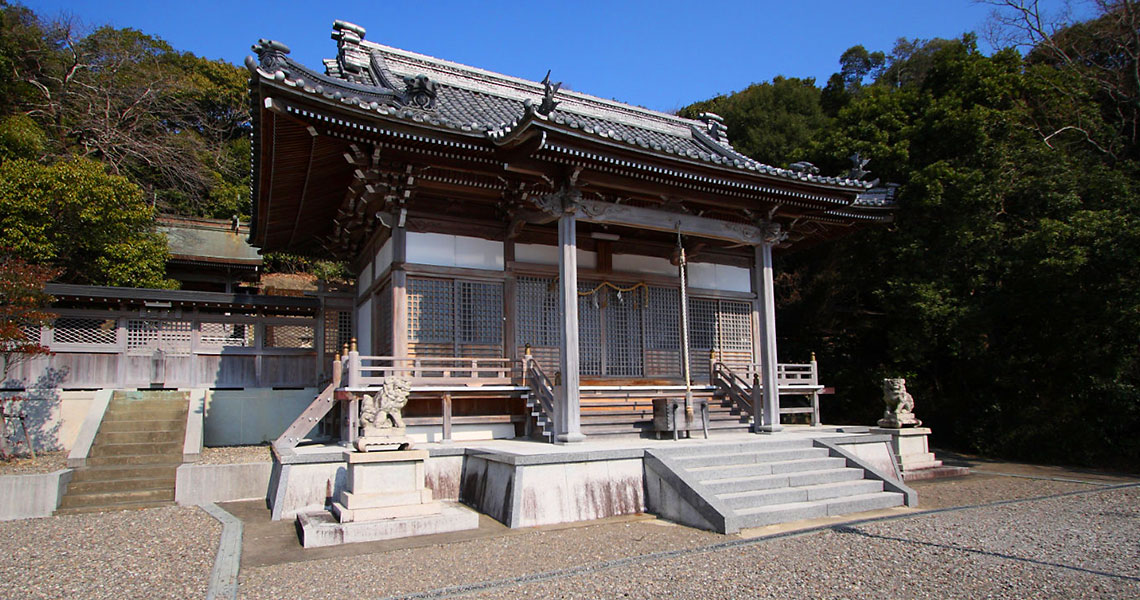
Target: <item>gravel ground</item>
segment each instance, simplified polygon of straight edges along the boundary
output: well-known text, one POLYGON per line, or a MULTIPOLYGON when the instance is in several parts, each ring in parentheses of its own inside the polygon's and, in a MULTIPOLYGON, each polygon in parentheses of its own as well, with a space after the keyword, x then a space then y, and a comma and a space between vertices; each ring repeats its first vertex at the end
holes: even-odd
POLYGON ((519 576, 544 570, 566 568, 660 551, 703 546, 728 539, 718 534, 655 522, 642 521, 558 529, 538 529, 519 534, 370 555, 365 562, 360 556, 242 569, 240 576, 239 598, 246 599, 290 597, 312 599, 376 598, 389 595, 419 592, 491 578, 519 576))
POLYGON ((35 459, 28 457, 22 457, 0 461, 0 475, 7 475, 49 473, 66 468, 67 451, 56 451, 54 452, 38 452, 35 459))
POLYGON ((834 528, 813 534, 686 556, 679 559, 653 560, 524 585, 504 586, 471 597, 484 599, 530 597, 557 598, 631 597, 737 598, 748 597, 813 598, 1115 598, 1140 597, 1140 488, 1111 491, 957 511, 855 526, 834 528))
POLYGON ((926 510, 958 506, 983 504, 1004 500, 1030 498, 1069 492, 1096 489, 1098 485, 1016 477, 1011 477, 992 475, 970 475, 972 476, 940 480, 929 480, 915 482, 908 484, 919 493, 919 510, 926 510))
POLYGON ((205 597, 221 531, 221 524, 198 508, 165 507, 155 509, 61 516, 49 518, 0 522, 0 539, 4 539, 4 558, 0 560, 0 598, 82 598, 86 599, 119 598, 177 599, 205 597))
POLYGON ((252 446, 207 447, 203 449, 200 459, 199 464, 232 464, 262 462, 272 462, 272 457, 269 445, 252 446))
POLYGON ((647 520, 555 530, 539 530, 508 536, 369 556, 369 560, 342 558, 242 569, 240 598, 302 597, 307 598, 383 597, 573 569, 535 582, 497 584, 468 597, 489 598, 549 597, 556 598, 721 598, 760 597, 819 598, 1103 598, 1140 597, 1140 488, 1105 490, 1096 486, 1005 477, 970 478, 951 483, 941 499, 927 498, 930 504, 962 505, 1012 498, 1038 497, 1013 504, 972 508, 831 529, 784 538, 751 541, 713 551, 700 548, 740 539, 647 520), (675 549, 692 549, 681 557, 627 559, 675 549), (1039 499, 1076 490, 1092 493, 1039 499))

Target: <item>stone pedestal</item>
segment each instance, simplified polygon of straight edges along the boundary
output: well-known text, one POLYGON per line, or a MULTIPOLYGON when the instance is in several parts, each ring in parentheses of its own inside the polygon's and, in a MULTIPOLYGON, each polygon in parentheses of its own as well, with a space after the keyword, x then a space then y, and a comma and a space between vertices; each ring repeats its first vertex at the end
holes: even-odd
POLYGON ((927 438, 932 431, 928 428, 919 427, 907 428, 880 428, 870 428, 871 434, 886 434, 891 436, 891 442, 892 450, 898 459, 900 467, 904 473, 916 470, 934 468, 942 466, 942 462, 936 459, 935 455, 929 451, 927 438))
POLYGON ((431 490, 425 487, 424 462, 429 453, 424 450, 406 450, 368 453, 346 452, 345 456, 348 468, 345 490, 339 494, 338 501, 333 503, 333 512, 341 523, 430 515, 441 513, 441 504, 433 500, 431 490))
POLYGON ((302 531, 302 543, 305 548, 466 530, 478 527, 479 514, 459 505, 434 501, 432 491, 426 487, 424 462, 428 455, 426 449, 378 452, 344 452, 348 470, 344 489, 332 505, 332 513, 321 511, 297 515, 302 531))

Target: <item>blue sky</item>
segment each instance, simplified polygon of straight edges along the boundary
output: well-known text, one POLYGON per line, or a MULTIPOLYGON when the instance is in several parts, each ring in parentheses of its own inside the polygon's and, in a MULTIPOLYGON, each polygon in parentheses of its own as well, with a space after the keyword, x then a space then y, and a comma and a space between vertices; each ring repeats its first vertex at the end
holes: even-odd
POLYGON ((821 85, 838 69, 838 57, 849 47, 860 43, 869 49, 889 51, 897 38, 957 37, 968 31, 982 31, 991 8, 968 0, 770 1, 611 1, 449 2, 371 0, 351 2, 260 2, 203 0, 184 2, 121 0, 38 0, 25 4, 47 18, 66 11, 88 26, 107 25, 136 28, 169 41, 175 48, 240 64, 258 38, 276 39, 290 46, 294 57, 313 68, 336 51, 329 35, 334 18, 365 26, 368 40, 537 81, 551 68, 553 79, 574 90, 667 111, 780 75, 816 78, 821 85))

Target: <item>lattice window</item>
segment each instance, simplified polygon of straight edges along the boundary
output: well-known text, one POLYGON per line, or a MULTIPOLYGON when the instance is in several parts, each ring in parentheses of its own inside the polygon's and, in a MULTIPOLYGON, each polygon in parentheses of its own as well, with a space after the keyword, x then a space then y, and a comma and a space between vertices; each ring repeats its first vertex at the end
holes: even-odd
POLYGON ((179 354, 188 354, 190 350, 192 323, 187 321, 172 321, 132 319, 127 323, 128 343, 128 350, 141 351, 161 349, 164 353, 179 354))
POLYGON ((255 324, 239 323, 200 322, 200 345, 207 347, 253 347, 255 343, 255 324))
POLYGON ((648 297, 648 302, 644 312, 645 348, 645 376, 681 376, 681 350, 680 295, 679 289, 650 287, 648 297))
POLYGON ((350 343, 352 335, 351 325, 352 313, 347 310, 326 310, 324 314, 324 348, 326 353, 331 356, 340 352, 346 344, 350 343))
MULTIPOLYGON (((393 351, 393 318, 392 295, 390 284, 384 283, 374 300, 376 315, 374 322, 374 329, 376 337, 373 341, 373 349, 376 355, 383 356, 391 355, 393 351)), ((348 333, 351 337, 351 329, 348 333)))
POLYGON ((529 344, 535 347, 559 347, 560 317, 557 280, 552 278, 518 277, 516 289, 516 311, 517 317, 516 342, 519 347, 529 344))
MULTIPOLYGON (((597 293, 578 297, 579 365, 580 373, 584 375, 603 375, 603 354, 601 326, 602 322, 602 304, 604 300, 604 293, 597 293)), ((586 282, 579 282, 578 292, 586 292, 592 290, 597 284, 586 282)))
POLYGON ((298 348, 309 349, 314 348, 314 327, 302 325, 282 325, 265 325, 265 342, 264 346, 268 348, 298 348))
POLYGON ((707 351, 715 347, 717 315, 717 300, 694 298, 689 298, 689 341, 691 350, 702 350, 707 351))
POLYGON ((725 351, 752 353, 751 305, 747 302, 722 300, 719 302, 718 319, 718 346, 725 351))
POLYGON ((19 326, 20 333, 26 342, 36 344, 40 343, 41 337, 41 327, 37 325, 24 324, 19 326))
POLYGON ((642 376, 643 353, 641 311, 644 297, 642 292, 622 293, 606 288, 604 292, 600 290, 597 294, 606 296, 605 316, 606 338, 606 361, 605 370, 607 375, 616 376, 642 376))
POLYGON ((500 345, 502 338, 502 285, 495 283, 482 283, 463 281, 456 281, 458 305, 457 316, 458 343, 465 344, 500 345))
POLYGON ((649 291, 645 317, 645 340, 646 348, 650 350, 679 350, 681 344, 680 325, 680 295, 678 289, 651 287, 649 291))
POLYGON ((65 344, 116 345, 116 319, 83 318, 75 317, 61 317, 55 320, 53 337, 54 343, 65 344))
POLYGON ((455 317, 454 282, 450 280, 409 278, 407 282, 408 328, 408 342, 454 343, 455 317))

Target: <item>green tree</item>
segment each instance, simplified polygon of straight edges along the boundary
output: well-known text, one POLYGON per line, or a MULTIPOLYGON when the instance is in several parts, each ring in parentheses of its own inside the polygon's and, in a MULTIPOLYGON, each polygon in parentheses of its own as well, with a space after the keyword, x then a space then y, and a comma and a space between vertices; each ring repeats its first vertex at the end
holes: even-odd
POLYGON ((713 112, 724 117, 729 137, 735 147, 744 154, 769 164, 784 166, 804 158, 802 152, 830 122, 820 103, 820 91, 815 85, 814 79, 787 78, 778 76, 770 82, 754 84, 744 90, 728 96, 721 96, 691 105, 679 111, 681 116, 695 119, 701 112, 713 112))
POLYGON ((1140 193, 1135 165, 1110 159, 1089 144, 1047 144, 1036 127, 1045 120, 1063 118, 1075 100, 1082 99, 1084 115, 1098 113, 1099 99, 1079 93, 1081 82, 1052 67, 1028 64, 1013 50, 983 56, 970 36, 921 54, 926 65, 920 78, 867 86, 839 112, 835 126, 812 148, 818 165, 855 151, 874 157, 875 176, 902 183, 895 226, 869 229, 837 244, 783 259, 781 330, 796 332, 782 347, 793 353, 815 349, 841 392, 833 407, 865 422, 877 403, 876 379, 890 375, 907 375, 920 409, 944 444, 1016 457, 1070 461, 1140 461, 1140 446, 1128 432, 1140 427, 1140 359, 1135 341, 1140 338, 1140 193))
POLYGON ((154 209, 145 202, 139 188, 123 177, 107 174, 101 164, 85 159, 77 159, 44 166, 21 158, 0 163, 0 245, 28 262, 53 266, 62 270, 62 279, 70 282, 101 285, 161 288, 174 287, 176 283, 163 277, 168 253, 165 238, 153 231, 154 209))

